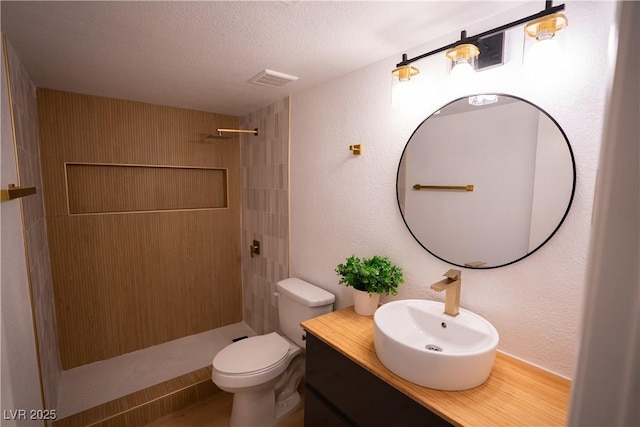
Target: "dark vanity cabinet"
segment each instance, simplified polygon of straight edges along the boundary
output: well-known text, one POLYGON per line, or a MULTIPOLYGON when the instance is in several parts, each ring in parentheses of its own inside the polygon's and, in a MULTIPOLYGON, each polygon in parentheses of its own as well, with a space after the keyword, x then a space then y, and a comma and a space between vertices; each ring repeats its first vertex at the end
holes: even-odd
POLYGON ((323 342, 307 331, 306 359, 305 402, 304 423, 305 427, 359 426, 365 427, 416 426, 451 426, 447 422, 323 342))

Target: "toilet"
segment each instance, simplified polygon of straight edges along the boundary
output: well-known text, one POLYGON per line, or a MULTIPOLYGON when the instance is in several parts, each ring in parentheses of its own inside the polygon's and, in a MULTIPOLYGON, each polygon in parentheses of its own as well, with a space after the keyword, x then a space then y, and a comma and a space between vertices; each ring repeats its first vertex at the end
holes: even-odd
POLYGON ((304 331, 300 325, 302 321, 331 312, 335 299, 334 295, 316 286, 297 278, 291 278, 277 282, 278 312, 280 331, 243 339, 227 346, 214 357, 212 364, 212 380, 220 389, 234 394, 230 425, 240 427, 271 426, 287 416, 299 407, 301 399, 297 389, 304 372, 304 331))

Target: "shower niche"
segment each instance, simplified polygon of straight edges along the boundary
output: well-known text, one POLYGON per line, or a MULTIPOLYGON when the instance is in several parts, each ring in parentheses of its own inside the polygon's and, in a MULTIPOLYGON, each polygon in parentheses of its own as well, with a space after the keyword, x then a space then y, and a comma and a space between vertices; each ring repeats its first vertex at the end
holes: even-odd
POLYGON ((69 214, 74 215, 176 210, 228 208, 227 185, 227 170, 218 168, 109 164, 75 163, 66 163, 65 168, 69 214))

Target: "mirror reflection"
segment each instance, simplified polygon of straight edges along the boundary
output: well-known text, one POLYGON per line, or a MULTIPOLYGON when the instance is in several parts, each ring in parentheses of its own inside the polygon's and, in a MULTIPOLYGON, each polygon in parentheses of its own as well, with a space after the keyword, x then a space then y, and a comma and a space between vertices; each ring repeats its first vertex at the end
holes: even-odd
POLYGON ((561 225, 571 205, 575 188, 575 160, 569 143, 562 129, 548 114, 528 101, 509 95, 476 95, 455 100, 443 107, 420 124, 407 143, 400 161, 397 178, 397 198, 404 221, 414 237, 431 254, 451 264, 473 268, 495 268, 513 263, 534 252, 546 243, 561 225))

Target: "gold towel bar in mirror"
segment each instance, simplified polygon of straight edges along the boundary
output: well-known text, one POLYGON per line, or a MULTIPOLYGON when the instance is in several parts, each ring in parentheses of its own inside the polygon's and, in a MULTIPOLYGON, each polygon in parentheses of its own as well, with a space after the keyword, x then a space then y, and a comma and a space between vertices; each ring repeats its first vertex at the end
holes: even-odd
POLYGON ((416 190, 435 190, 458 191, 474 191, 474 185, 458 186, 446 186, 430 185, 426 185, 416 184, 412 187, 416 190))
POLYGON ((1 190, 0 197, 2 201, 12 200, 34 194, 36 193, 36 187, 18 187, 13 184, 9 184, 7 190, 1 190))

